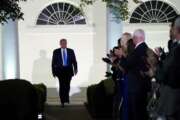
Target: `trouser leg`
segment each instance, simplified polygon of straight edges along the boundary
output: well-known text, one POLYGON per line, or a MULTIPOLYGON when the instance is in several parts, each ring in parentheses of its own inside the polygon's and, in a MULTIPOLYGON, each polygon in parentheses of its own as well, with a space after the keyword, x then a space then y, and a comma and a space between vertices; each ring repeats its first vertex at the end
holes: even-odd
POLYGON ((136 94, 138 93, 132 93, 128 95, 128 120, 148 120, 148 115, 146 109, 147 102, 146 101, 146 96, 145 94, 147 93, 138 94, 140 93, 136 94))
POLYGON ((59 77, 59 95, 61 103, 64 103, 65 102, 64 97, 65 96, 64 87, 65 86, 62 78, 60 79, 59 77))
POLYGON ((70 87, 71 77, 67 77, 64 83, 65 83, 64 90, 65 88, 65 94, 64 92, 65 96, 65 102, 68 102, 69 104, 69 97, 70 87))
POLYGON ((62 77, 60 78, 59 79, 59 94, 61 102, 62 103, 69 102, 69 98, 70 86, 71 77, 62 77))

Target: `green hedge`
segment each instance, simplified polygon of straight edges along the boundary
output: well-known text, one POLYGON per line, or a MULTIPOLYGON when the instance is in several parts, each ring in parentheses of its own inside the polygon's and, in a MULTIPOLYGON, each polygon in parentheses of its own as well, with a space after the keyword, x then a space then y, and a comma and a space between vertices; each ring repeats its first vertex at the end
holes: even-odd
POLYGON ((38 84, 33 84, 33 85, 35 88, 37 92, 38 96, 38 111, 39 113, 43 113, 44 112, 45 104, 47 97, 46 99, 47 95, 47 87, 42 83, 38 84))
POLYGON ((88 110, 90 113, 92 117, 97 118, 110 118, 112 117, 113 107, 113 98, 115 90, 114 91, 115 86, 114 81, 111 79, 105 79, 107 80, 103 80, 99 83, 94 85, 92 85, 87 88, 87 106, 88 110))

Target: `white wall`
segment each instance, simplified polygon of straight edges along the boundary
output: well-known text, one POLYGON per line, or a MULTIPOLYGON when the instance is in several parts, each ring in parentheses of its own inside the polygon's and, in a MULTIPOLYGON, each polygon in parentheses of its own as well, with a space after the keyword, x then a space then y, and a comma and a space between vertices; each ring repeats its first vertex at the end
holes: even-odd
POLYGON ((133 33, 134 31, 135 30, 139 28, 144 30, 146 34, 146 42, 150 48, 151 47, 153 50, 156 47, 162 46, 161 47, 165 48, 166 52, 167 50, 167 43, 169 39, 169 25, 167 24, 132 24, 124 23, 124 27, 123 32, 128 32, 133 33))
MULTIPOLYGON (((96 83, 103 79, 104 79, 104 75, 106 70, 106 64, 103 63, 101 59, 106 53, 106 8, 104 3, 98 3, 94 6, 90 6, 86 9, 85 13, 87 18, 87 25, 83 25, 53 26, 36 26, 35 23, 40 11, 48 5, 59 0, 52 1, 46 0, 32 0, 21 4, 24 15, 24 21, 19 21, 19 40, 20 62, 20 72, 21 78, 26 79, 35 83, 43 82, 49 87, 55 87, 57 82, 51 75, 51 61, 53 49, 59 48, 59 39, 63 38, 67 38, 69 47, 74 49, 77 59, 79 68, 79 72, 77 76, 73 78, 71 86, 87 86, 91 84, 96 83), (40 51, 45 51, 43 52, 47 54, 44 57, 40 56, 40 51), (103 16, 99 16, 100 13, 103 16)), ((67 0, 70 2, 75 4, 73 5, 78 5, 78 0, 71 0, 73 1, 67 0)))
MULTIPOLYGON (((172 6, 176 11, 179 15, 180 12, 180 9, 179 4, 180 6, 180 1, 178 0, 158 0, 164 2, 165 2, 172 6)), ((130 12, 130 16, 132 13, 136 8, 137 6, 138 8, 139 4, 136 4, 132 1, 134 0, 129 0, 128 3, 129 1, 129 6, 128 7, 130 12)), ((144 1, 150 1, 148 0, 141 0, 144 1)), ((128 21, 128 20, 127 19, 127 21, 128 21)))
POLYGON ((89 74, 89 82, 90 84, 97 83, 101 80, 105 78, 104 77, 107 67, 105 63, 103 62, 102 61, 102 56, 103 58, 106 54, 107 46, 107 23, 106 4, 98 1, 97 3, 92 6, 93 17, 92 18, 94 19, 92 19, 94 35, 93 36, 93 49, 92 47, 93 53, 93 64, 90 69, 89 74))
MULTIPOLYGON (((154 48, 159 46, 163 47, 167 52, 167 43, 169 39, 169 23, 165 24, 164 23, 160 24, 148 24, 150 23, 146 24, 131 24, 130 25, 129 20, 128 20, 123 23, 123 32, 128 32, 133 33, 135 29, 136 29, 140 28, 145 30, 146 34, 146 41, 149 46, 149 47, 154 48)), ((180 9, 179 4, 180 6, 180 1, 174 0, 165 0, 167 1, 161 0, 162 1, 167 3, 173 7, 179 15, 180 11, 180 9)), ((133 1, 129 1, 130 5, 129 3, 129 6, 130 16, 136 8, 137 6, 138 8, 139 4, 135 4, 133 1)), ((149 0, 145 0, 143 1, 147 1, 149 0)))

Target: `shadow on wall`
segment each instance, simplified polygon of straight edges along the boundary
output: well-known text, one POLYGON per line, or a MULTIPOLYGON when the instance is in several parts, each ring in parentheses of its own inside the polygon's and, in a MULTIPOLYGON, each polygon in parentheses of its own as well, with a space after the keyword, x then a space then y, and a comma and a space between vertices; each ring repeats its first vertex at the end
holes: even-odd
POLYGON ((40 50, 39 54, 39 58, 35 60, 33 64, 32 77, 32 82, 35 83, 42 83, 46 85, 47 87, 51 86, 55 86, 56 83, 51 73, 52 73, 51 70, 51 59, 47 58, 47 52, 44 50, 40 50))

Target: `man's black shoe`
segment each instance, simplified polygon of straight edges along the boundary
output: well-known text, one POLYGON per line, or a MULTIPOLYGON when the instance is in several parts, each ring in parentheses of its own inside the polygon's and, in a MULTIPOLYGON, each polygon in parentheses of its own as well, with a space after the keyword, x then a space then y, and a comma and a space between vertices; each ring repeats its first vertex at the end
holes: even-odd
POLYGON ((61 106, 63 109, 65 107, 64 103, 62 103, 61 106))

